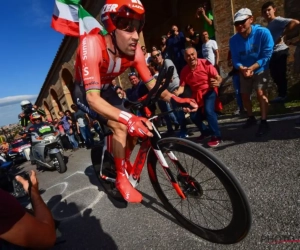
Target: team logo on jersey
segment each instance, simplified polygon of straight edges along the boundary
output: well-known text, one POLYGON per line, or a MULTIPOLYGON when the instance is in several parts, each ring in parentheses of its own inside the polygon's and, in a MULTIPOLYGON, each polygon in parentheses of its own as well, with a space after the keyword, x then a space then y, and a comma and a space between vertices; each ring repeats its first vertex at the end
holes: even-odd
POLYGON ((88 67, 84 67, 83 69, 84 73, 84 77, 85 76, 89 75, 89 71, 88 67))
POLYGON ((86 37, 84 37, 82 44, 82 60, 87 60, 88 59, 87 54, 87 46, 86 37))

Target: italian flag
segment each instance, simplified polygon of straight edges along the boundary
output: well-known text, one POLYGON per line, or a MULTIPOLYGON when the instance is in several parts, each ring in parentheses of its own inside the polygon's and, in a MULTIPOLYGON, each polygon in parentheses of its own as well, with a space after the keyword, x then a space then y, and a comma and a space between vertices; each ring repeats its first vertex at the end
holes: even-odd
POLYGON ((87 34, 93 33, 97 33, 101 32, 102 36, 108 33, 107 32, 94 17, 87 12, 80 4, 80 0, 55 0, 54 12, 52 18, 51 27, 55 30, 65 35, 81 37, 87 34))

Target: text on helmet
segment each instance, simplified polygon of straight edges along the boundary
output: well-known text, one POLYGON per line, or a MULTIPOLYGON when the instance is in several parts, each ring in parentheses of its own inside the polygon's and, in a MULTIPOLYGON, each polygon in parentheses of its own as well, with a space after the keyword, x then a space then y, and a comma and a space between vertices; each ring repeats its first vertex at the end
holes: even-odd
POLYGON ((118 4, 105 4, 103 8, 102 14, 106 13, 107 12, 116 12, 116 8, 118 7, 118 4))

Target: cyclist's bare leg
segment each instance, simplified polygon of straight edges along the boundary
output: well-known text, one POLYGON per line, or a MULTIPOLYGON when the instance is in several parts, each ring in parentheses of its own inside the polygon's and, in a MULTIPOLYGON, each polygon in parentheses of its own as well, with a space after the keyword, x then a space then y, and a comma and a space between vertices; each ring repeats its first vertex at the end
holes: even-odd
POLYGON ((113 131, 113 139, 112 148, 116 169, 117 174, 116 181, 116 186, 122 195, 125 200, 129 202, 133 202, 137 203, 142 201, 142 195, 138 191, 133 188, 128 179, 125 172, 125 151, 127 135, 127 127, 120 123, 109 120, 107 124, 113 131))

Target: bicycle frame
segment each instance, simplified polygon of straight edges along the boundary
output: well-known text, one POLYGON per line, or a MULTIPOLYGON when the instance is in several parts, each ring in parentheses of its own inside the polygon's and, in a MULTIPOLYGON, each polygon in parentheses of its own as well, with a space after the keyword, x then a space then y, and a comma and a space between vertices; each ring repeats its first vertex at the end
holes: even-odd
MULTIPOLYGON (((147 138, 141 142, 140 148, 132 166, 130 162, 127 162, 127 168, 126 170, 127 176, 133 187, 137 186, 143 169, 146 161, 148 152, 152 148, 157 158, 165 173, 178 195, 183 199, 187 198, 186 197, 172 173, 165 159, 161 150, 158 145, 158 141, 161 139, 161 135, 154 125, 153 120, 159 116, 154 116, 148 119, 151 121, 153 129, 153 137, 147 138)), ((102 172, 104 160, 105 151, 108 151, 112 157, 112 135, 108 135, 103 147, 100 171, 100 177, 106 180, 114 183, 116 179, 105 176, 102 172)), ((183 176, 187 176, 188 174, 182 166, 175 156, 172 151, 168 151, 167 154, 169 158, 179 169, 179 173, 183 176)), ((150 170, 150 175, 153 176, 155 175, 150 170)), ((164 114, 160 114, 160 116, 164 114)))

